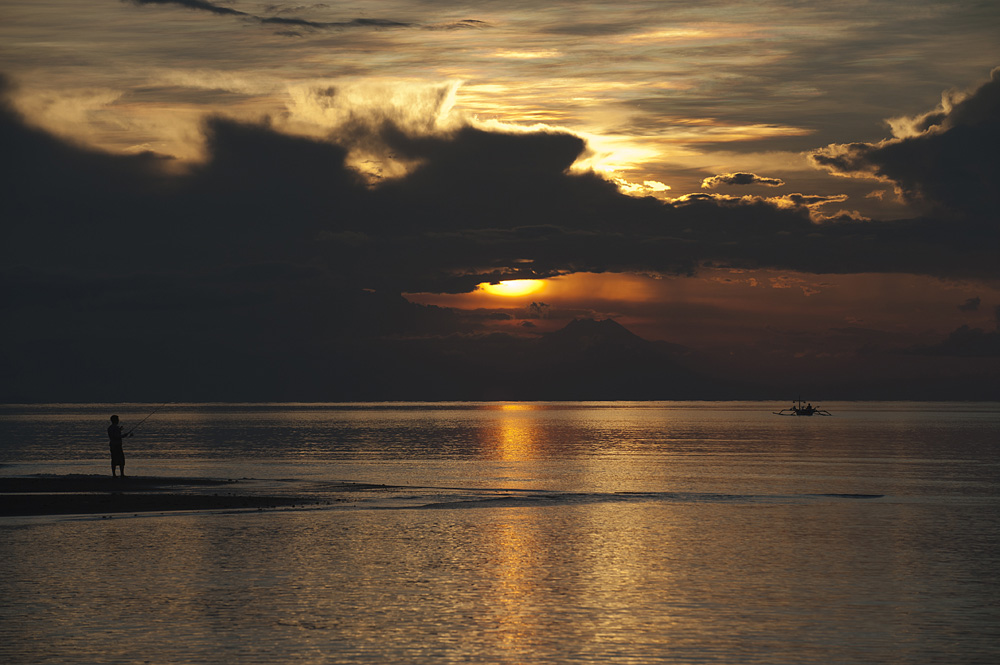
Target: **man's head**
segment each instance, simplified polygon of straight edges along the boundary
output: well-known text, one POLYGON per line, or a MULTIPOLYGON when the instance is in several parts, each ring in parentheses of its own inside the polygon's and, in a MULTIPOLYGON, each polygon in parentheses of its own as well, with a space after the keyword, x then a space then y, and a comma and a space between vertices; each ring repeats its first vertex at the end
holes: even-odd
POLYGON ((119 420, 119 416, 117 415, 113 415, 109 418, 113 424, 118 424, 119 420))

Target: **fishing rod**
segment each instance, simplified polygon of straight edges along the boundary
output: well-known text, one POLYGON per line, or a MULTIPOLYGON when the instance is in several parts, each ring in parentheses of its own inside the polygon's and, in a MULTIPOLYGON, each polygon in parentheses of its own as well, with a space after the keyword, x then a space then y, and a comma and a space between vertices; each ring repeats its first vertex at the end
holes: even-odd
POLYGON ((123 436, 127 436, 130 435, 143 424, 143 423, 169 403, 170 402, 165 402, 159 406, 151 412, 144 418, 138 423, 128 430, 123 436))

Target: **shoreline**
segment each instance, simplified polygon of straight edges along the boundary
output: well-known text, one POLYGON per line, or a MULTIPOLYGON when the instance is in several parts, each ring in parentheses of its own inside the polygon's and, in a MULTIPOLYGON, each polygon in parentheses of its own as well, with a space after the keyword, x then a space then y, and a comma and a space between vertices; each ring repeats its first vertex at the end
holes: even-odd
POLYGON ((296 506, 327 505, 330 499, 255 494, 239 480, 192 477, 119 477, 74 474, 61 476, 44 475, 0 477, 0 517, 88 514, 108 514, 235 509, 262 509, 296 506))

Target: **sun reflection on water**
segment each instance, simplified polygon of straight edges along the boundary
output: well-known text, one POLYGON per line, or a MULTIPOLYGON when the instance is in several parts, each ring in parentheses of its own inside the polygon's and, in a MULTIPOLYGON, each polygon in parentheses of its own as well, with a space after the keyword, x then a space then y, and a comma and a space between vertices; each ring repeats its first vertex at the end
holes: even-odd
POLYGON ((530 609, 533 605, 531 598, 534 594, 535 584, 533 571, 536 566, 535 560, 539 546, 528 529, 525 515, 518 514, 509 519, 494 524, 488 536, 494 546, 496 569, 494 578, 495 620, 499 639, 505 648, 516 648, 520 644, 533 642, 533 635, 538 629, 538 617, 533 615, 530 609))
POLYGON ((499 459, 506 461, 520 461, 538 458, 538 448, 539 434, 536 422, 529 413, 539 409, 537 405, 521 403, 506 403, 499 406, 500 413, 493 433, 494 445, 499 459))

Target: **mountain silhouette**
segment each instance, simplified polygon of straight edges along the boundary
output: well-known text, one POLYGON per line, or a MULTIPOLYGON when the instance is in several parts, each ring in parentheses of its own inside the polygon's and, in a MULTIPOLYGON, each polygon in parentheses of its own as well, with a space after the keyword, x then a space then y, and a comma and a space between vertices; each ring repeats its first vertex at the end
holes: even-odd
POLYGON ((561 329, 532 339, 501 334, 400 340, 379 348, 378 354, 368 354, 354 373, 350 393, 333 395, 330 399, 414 400, 611 400, 713 399, 728 395, 726 387, 683 365, 684 347, 644 340, 613 320, 576 319, 561 329))
POLYGON ((540 346, 548 353, 604 354, 623 354, 646 353, 650 351, 651 344, 633 333, 612 319, 597 320, 591 319, 575 319, 563 328, 545 336, 540 341, 540 346))
POLYGON ((640 337, 612 319, 576 319, 563 328, 539 339, 534 350, 538 371, 532 373, 531 380, 545 399, 595 400, 695 399, 718 391, 708 379, 682 365, 679 361, 677 351, 683 348, 671 345, 659 346, 640 337))

